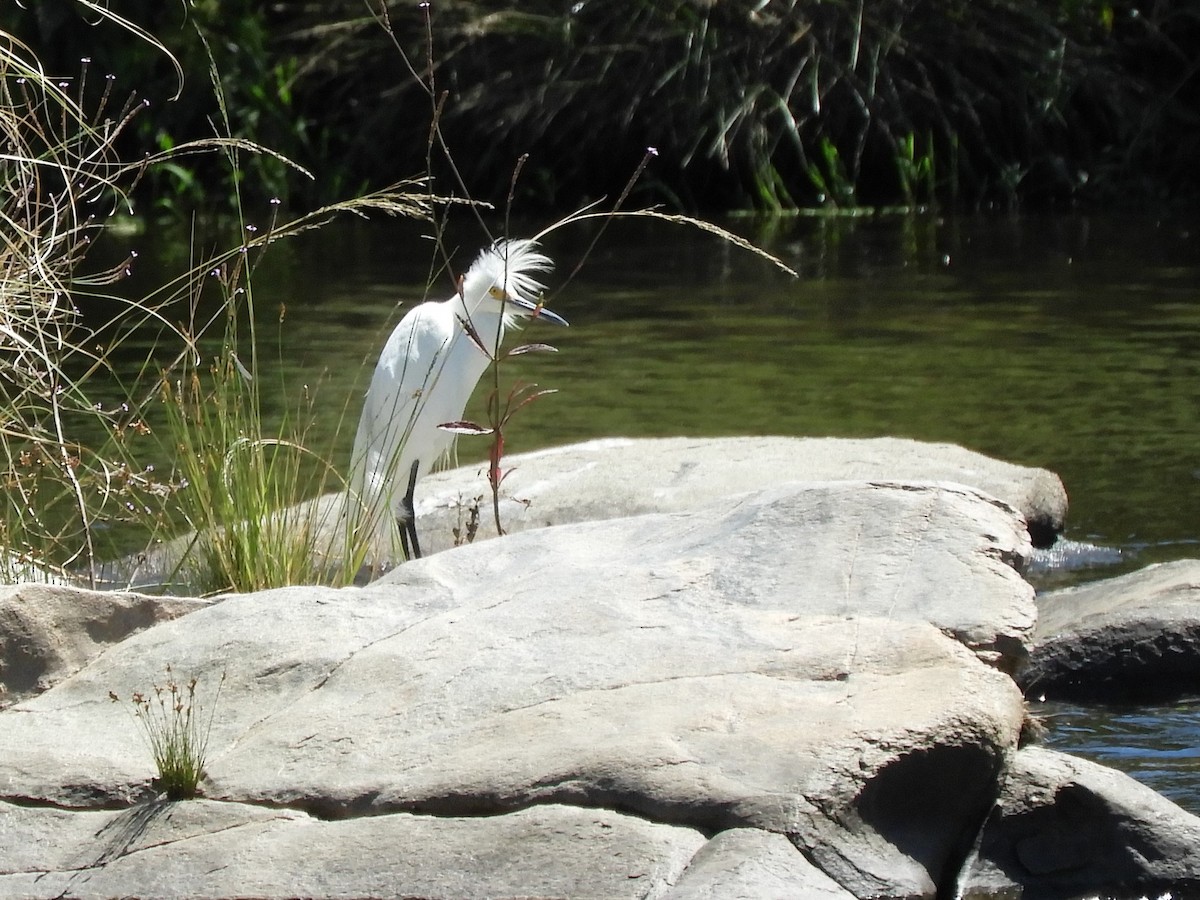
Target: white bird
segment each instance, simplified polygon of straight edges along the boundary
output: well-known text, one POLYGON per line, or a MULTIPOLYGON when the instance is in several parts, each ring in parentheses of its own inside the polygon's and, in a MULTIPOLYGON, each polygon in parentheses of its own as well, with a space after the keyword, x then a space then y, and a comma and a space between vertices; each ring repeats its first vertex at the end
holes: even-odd
POLYGON ((420 303, 403 317, 385 344, 368 389, 351 457, 350 496, 359 503, 373 532, 384 526, 388 509, 394 513, 406 558, 420 557, 413 510, 413 492, 415 484, 450 447, 454 434, 438 426, 462 420, 468 397, 487 368, 507 329, 516 326, 519 319, 538 318, 567 326, 566 320, 540 305, 537 298, 543 287, 534 276, 553 265, 532 240, 501 240, 481 253, 460 282, 458 291, 447 300, 420 303))

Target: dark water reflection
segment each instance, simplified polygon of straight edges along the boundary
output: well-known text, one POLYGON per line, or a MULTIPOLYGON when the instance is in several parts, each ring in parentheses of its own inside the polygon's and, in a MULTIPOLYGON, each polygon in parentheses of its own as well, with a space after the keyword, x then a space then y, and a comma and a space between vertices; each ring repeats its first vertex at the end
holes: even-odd
MULTIPOLYGON (((523 411, 509 431, 511 452, 600 436, 769 434, 864 436, 892 435, 955 443, 1012 461, 1049 468, 1061 474, 1071 497, 1068 536, 1120 548, 1127 554, 1124 566, 1070 577, 1096 577, 1200 551, 1200 220, 1065 215, 1048 217, 802 219, 766 226, 736 220, 731 227, 762 242, 802 273, 798 281, 713 237, 662 223, 613 224, 571 284, 557 288, 583 254, 591 235, 561 231, 546 243, 558 263, 549 304, 573 323, 569 330, 532 325, 528 337, 556 344, 559 354, 523 356, 508 376, 560 390, 523 411)), ((259 269, 254 291, 268 339, 265 357, 277 357, 290 401, 275 400, 275 412, 291 407, 305 385, 321 411, 309 437, 315 449, 345 459, 373 358, 406 304, 421 298, 429 272, 430 246, 411 225, 381 222, 337 224, 279 246, 259 269)), ((1161 767, 1164 748, 1200 746, 1194 708, 1168 744, 1158 739, 1177 720, 1163 712, 1148 712, 1144 743, 1120 738, 1126 764, 1144 748, 1148 767, 1161 767)), ((157 280, 154 264, 176 275, 186 264, 186 242, 142 237, 143 279, 157 280)), ((1078 713, 1056 733, 1065 747, 1109 740, 1111 717, 1078 713)), ((483 242, 476 232, 463 231, 461 265, 466 266, 483 242)), ((483 458, 485 447, 462 441, 459 460, 483 458)), ((1200 812, 1200 787, 1177 793, 1200 812)), ((443 276, 432 293, 441 299, 451 290, 443 276)))

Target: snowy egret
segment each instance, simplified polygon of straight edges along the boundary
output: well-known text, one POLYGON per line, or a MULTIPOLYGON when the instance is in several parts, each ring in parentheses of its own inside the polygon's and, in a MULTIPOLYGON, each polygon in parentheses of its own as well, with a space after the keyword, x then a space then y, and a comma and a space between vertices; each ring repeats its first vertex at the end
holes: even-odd
POLYGON ((351 496, 360 502, 373 531, 385 526, 389 509, 395 514, 405 558, 420 557, 413 507, 414 484, 449 449, 454 434, 438 426, 461 420, 470 394, 489 365, 507 330, 515 326, 519 319, 538 318, 566 326, 566 320, 541 306, 537 299, 542 287, 534 273, 550 270, 552 263, 532 240, 501 240, 484 250, 460 281, 458 291, 447 300, 423 302, 405 315, 385 344, 368 389, 351 457, 351 496))

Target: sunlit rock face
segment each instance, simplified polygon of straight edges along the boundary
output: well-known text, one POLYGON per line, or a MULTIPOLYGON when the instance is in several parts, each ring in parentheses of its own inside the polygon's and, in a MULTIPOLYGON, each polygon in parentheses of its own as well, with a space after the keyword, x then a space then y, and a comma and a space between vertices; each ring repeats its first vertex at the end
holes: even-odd
MULTIPOLYGON (((215 599, 168 621, 150 620, 65 659, 19 702, 0 712, 0 828, 11 837, 0 851, 0 896, 303 896, 590 897, 932 896, 951 890, 994 803, 1011 785, 1026 710, 1014 680, 1035 624, 1034 592, 1018 573, 1031 551, 1026 519, 1011 503, 963 482, 853 476, 771 484, 683 502, 676 509, 540 528, 441 552, 405 565, 365 588, 296 587, 215 599), (135 720, 114 700, 162 684, 167 665, 177 679, 193 678, 208 740, 202 800, 169 803, 154 799, 153 770, 135 720)), ((63 615, 63 637, 90 632, 87 617, 63 615)), ((63 595, 83 610, 103 596, 81 591, 63 595)), ((637 495, 622 482, 607 496, 637 495)))

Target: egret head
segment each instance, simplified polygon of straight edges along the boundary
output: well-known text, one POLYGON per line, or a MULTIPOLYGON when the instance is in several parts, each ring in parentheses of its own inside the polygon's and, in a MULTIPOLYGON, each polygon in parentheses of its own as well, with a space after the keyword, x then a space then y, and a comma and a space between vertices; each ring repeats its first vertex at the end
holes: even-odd
POLYGON ((524 239, 500 240, 483 251, 466 273, 460 292, 463 303, 469 314, 486 313, 503 314, 505 328, 514 326, 519 318, 537 317, 566 326, 566 321, 556 314, 540 306, 539 298, 544 286, 533 274, 552 269, 552 261, 538 250, 536 241, 524 239))

